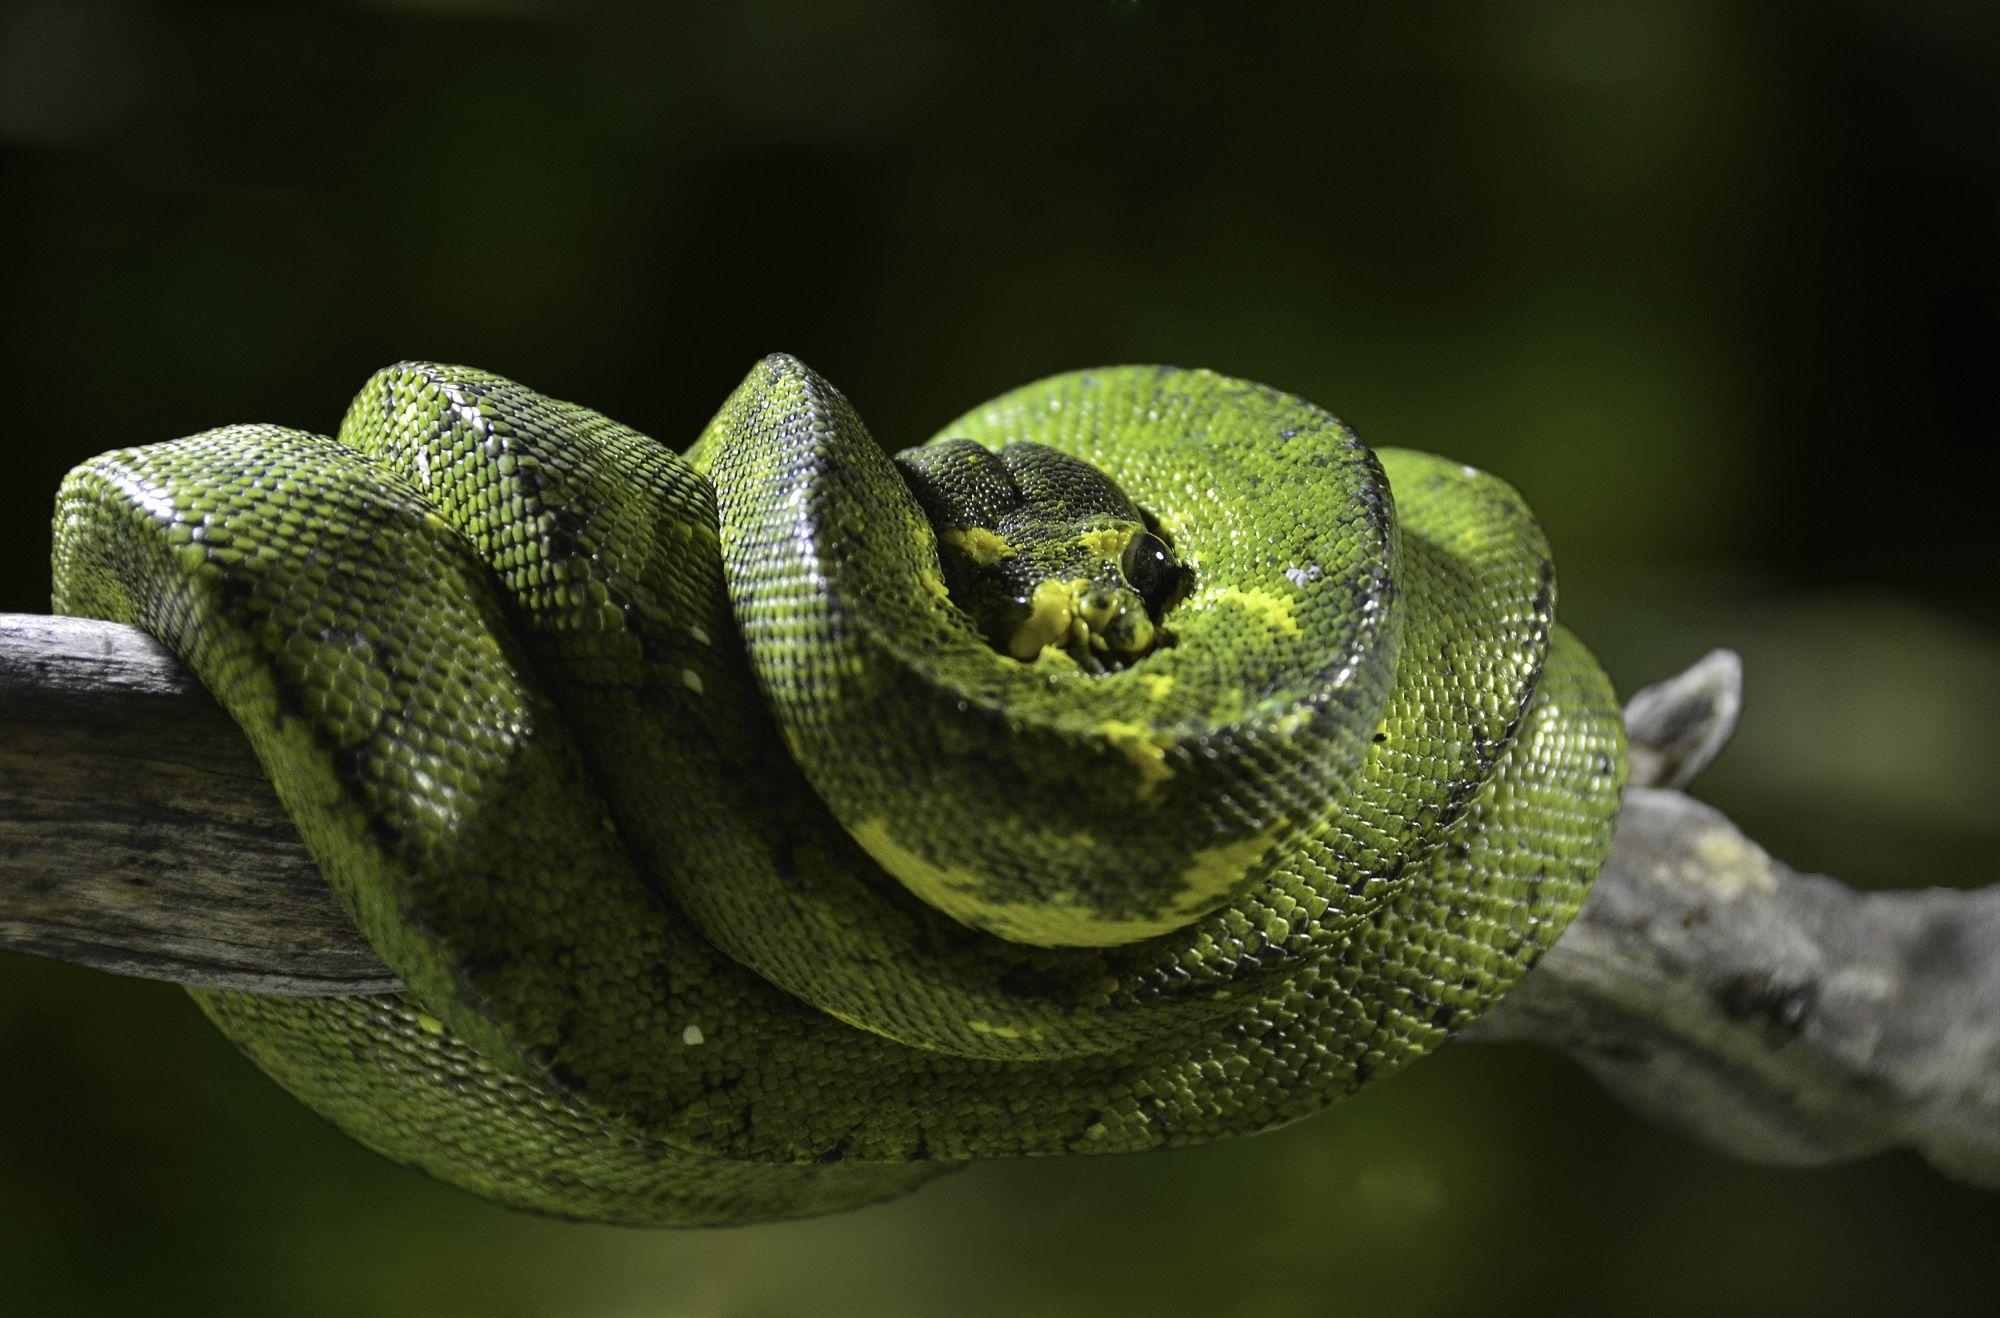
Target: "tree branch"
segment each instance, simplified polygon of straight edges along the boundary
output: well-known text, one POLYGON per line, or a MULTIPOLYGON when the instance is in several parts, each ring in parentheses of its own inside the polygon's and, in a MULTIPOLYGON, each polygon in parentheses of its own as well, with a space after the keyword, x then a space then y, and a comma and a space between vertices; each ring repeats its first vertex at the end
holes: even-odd
MULTIPOLYGON (((2000 888, 1864 893, 1776 862, 1721 814, 1679 792, 1725 745, 1740 707, 1740 663, 1720 650, 1677 678, 1639 693, 1627 707, 1634 775, 1607 865, 1577 921, 1515 992, 1465 1033, 1473 1041, 1528 1041, 1564 1049, 1629 1105, 1723 1151, 1754 1161, 1819 1165, 1905 1145, 1964 1182, 2000 1189, 2000 888)), ((161 646, 130 628, 84 620, 0 614, 0 947, 159 980, 276 994, 327 995, 394 991, 399 983, 348 922, 314 867, 236 727, 161 646)))
POLYGON ((240 730, 170 653, 143 632, 95 620, 0 614, 0 946, 122 974, 187 984, 277 994, 320 996, 394 991, 401 985, 355 929, 321 878, 240 730))

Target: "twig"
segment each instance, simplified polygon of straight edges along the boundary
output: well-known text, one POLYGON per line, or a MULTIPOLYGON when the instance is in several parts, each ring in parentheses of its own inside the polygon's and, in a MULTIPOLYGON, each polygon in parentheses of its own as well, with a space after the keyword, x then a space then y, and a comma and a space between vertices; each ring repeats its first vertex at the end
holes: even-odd
MULTIPOLYGON (((1721 1150, 1755 1161, 1818 1165, 1908 1145, 1957 1180, 2000 1189, 2000 888, 1863 893, 1777 863, 1719 813, 1679 792, 1724 746, 1741 705, 1740 663, 1718 651, 1678 678, 1637 694, 1627 709, 1635 773, 1607 865, 1577 921, 1511 996, 1465 1033, 1473 1041, 1530 1041, 1567 1050, 1626 1103, 1721 1150)), ((130 975, 275 994, 322 995, 394 991, 399 983, 360 938, 322 882, 235 726, 156 643, 127 627, 73 619, 0 614, 0 946, 130 975)))

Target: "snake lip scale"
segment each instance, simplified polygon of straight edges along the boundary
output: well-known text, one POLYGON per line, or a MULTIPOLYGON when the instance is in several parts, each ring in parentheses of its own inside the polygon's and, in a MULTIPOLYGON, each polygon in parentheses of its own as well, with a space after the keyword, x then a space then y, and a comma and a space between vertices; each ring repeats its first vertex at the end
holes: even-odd
POLYGON ((1428 1051, 1504 995, 1561 933, 1604 858, 1626 770, 1620 714, 1599 665, 1557 621, 1549 546, 1519 495, 1496 477, 1423 452, 1369 449, 1338 419, 1292 394, 1207 372, 1141 365, 1067 373, 1003 394, 891 457, 837 390, 792 357, 760 361, 684 454, 603 416, 476 369, 407 361, 370 378, 333 436, 248 424, 98 456, 65 478, 55 508, 55 610, 142 626, 185 662, 243 729, 331 888, 407 989, 394 995, 306 1000, 194 989, 198 1006, 272 1079, 371 1149, 513 1207, 588 1221, 721 1225, 833 1212, 894 1196, 975 1158, 1146 1150, 1251 1133, 1311 1114, 1428 1051))

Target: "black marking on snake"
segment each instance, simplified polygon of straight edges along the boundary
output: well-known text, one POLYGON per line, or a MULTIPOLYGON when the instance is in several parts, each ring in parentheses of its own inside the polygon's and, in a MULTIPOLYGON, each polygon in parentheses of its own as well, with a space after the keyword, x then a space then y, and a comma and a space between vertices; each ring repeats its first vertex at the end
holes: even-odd
POLYGON ((530 1061, 535 1064, 539 1073, 560 1089, 573 1094, 583 1094, 588 1092, 588 1086, 584 1079, 558 1062, 552 1060, 555 1049, 537 1049, 530 1053, 530 1061))
MULTIPOLYGON (((1016 1001, 1033 1001, 1054 996, 1062 996, 1082 1000, 1081 983, 1086 982, 1081 976, 1065 975, 1060 982, 1042 967, 1028 964, 1016 964, 1001 974, 996 985, 1003 995, 1016 1001)), ((1101 968, 1097 978, 1104 977, 1101 968)))
POLYGON ((1440 821, 1451 822, 1459 818, 1483 785, 1483 780, 1473 780, 1455 775, 1448 783, 1445 800, 1436 812, 1440 821))
POLYGON ((1534 617, 1539 620, 1545 620, 1551 617, 1553 612, 1554 570, 1552 561, 1546 558, 1540 560, 1538 572, 1538 588, 1530 606, 1534 617))
POLYGON ((1358 617, 1367 617, 1375 609, 1388 610, 1396 598, 1396 584, 1385 564, 1376 564, 1369 571, 1349 581, 1350 604, 1358 617))
MULTIPOLYGON (((1393 884, 1400 878, 1412 857, 1400 855, 1393 859, 1385 871, 1379 875, 1358 869, 1345 885, 1352 896, 1361 896, 1368 888, 1376 883, 1393 884)), ((1374 912, 1373 921, 1378 929, 1388 914, 1385 907, 1374 912)))
POLYGON ((1089 1146, 1089 1133, 1091 1129, 1104 1123, 1106 1114, 1102 1108, 1093 1108, 1084 1114, 1066 1142, 1073 1148, 1084 1148, 1089 1146))

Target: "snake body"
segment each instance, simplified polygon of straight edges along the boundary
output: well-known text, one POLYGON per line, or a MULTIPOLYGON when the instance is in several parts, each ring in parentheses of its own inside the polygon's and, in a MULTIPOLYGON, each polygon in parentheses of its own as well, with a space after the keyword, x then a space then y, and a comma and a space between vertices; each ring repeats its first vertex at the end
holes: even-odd
POLYGON ((143 626, 182 658, 244 729, 330 885, 407 990, 380 997, 288 999, 196 990, 201 1009, 275 1080, 371 1149, 513 1206, 580 1219, 673 1225, 747 1222, 839 1210, 901 1193, 978 1157, 1145 1150, 1255 1132, 1311 1113, 1430 1049, 1506 992, 1564 928, 1603 859, 1625 769, 1610 685, 1584 647, 1556 624, 1548 547, 1518 495, 1492 476, 1418 452, 1369 450, 1333 417, 1295 396, 1205 372, 1134 366, 1061 375, 995 399, 891 460, 837 391, 795 359, 760 362, 685 457, 618 423, 481 371, 406 362, 368 381, 335 437, 246 425, 104 455, 74 470, 58 494, 55 608, 143 626))

